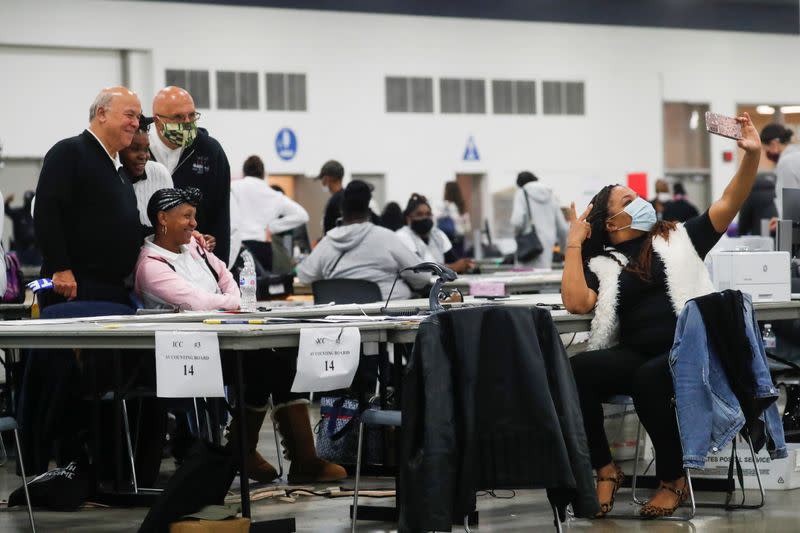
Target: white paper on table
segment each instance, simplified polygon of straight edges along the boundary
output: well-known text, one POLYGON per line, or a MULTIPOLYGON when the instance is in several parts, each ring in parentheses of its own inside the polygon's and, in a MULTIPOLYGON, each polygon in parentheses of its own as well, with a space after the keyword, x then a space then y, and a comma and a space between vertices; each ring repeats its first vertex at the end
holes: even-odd
POLYGON ((157 396, 169 398, 205 397, 224 397, 222 370, 217 334, 212 332, 156 331, 155 338, 157 396))
POLYGON ((365 315, 363 314, 359 315, 356 314, 352 315, 327 315, 324 320, 332 322, 355 322, 366 321, 368 322, 373 321, 375 322, 386 321, 390 319, 390 317, 382 315, 365 315))
POLYGON ((360 330, 355 327, 305 328, 300 330, 300 336, 296 376, 291 388, 291 392, 318 392, 346 388, 351 385, 359 362, 361 339, 360 330))

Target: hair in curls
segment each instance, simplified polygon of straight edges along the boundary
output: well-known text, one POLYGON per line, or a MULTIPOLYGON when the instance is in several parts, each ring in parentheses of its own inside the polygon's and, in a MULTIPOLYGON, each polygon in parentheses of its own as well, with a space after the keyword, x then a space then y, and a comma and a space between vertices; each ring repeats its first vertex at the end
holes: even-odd
POLYGON ((413 193, 410 197, 405 209, 402 214, 407 217, 421 205, 426 205, 430 208, 430 205, 426 197, 422 195, 417 193, 413 193))
POLYGON ((613 184, 602 188, 591 201, 593 207, 586 219, 591 227, 591 237, 585 240, 582 246, 582 256, 586 265, 593 257, 600 256, 609 257, 642 280, 647 282, 651 281, 652 245, 652 237, 659 236, 668 241, 670 232, 676 228, 676 224, 672 222, 658 221, 651 230, 640 251, 639 257, 630 261, 625 266, 612 254, 604 249, 610 244, 609 234, 606 228, 606 222, 609 217, 608 204, 612 190, 619 185, 613 184))

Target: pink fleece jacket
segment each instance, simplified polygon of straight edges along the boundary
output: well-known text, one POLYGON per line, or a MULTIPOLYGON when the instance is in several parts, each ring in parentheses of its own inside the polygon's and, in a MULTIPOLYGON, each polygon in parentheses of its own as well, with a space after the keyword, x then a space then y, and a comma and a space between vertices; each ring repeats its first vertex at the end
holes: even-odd
MULTIPOLYGON (((238 285, 224 263, 212 253, 207 253, 208 262, 219 278, 218 285, 223 294, 217 294, 204 291, 193 285, 172 269, 163 258, 146 246, 142 246, 135 270, 135 291, 143 301, 147 301, 148 295, 184 310, 196 310, 201 311, 221 309, 226 310, 237 310, 240 306, 240 294, 238 285)), ((193 238, 189 245, 189 251, 194 259, 203 261, 199 244, 193 238)))

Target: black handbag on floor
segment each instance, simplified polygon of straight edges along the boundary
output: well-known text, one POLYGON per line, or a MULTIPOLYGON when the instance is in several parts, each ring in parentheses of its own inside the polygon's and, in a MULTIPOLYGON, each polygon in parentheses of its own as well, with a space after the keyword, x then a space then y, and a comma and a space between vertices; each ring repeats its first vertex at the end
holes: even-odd
MULTIPOLYGON (((92 496, 94 488, 94 477, 91 466, 83 462, 72 461, 67 466, 49 471, 36 477, 27 484, 32 507, 40 507, 54 511, 76 511, 92 496)), ((23 487, 19 487, 9 495, 8 506, 10 507, 27 505, 23 487)))
POLYGON ((516 255, 520 261, 530 261, 537 258, 543 251, 543 246, 539 238, 534 224, 530 207, 528 195, 523 186, 521 188, 525 197, 525 201, 530 229, 529 233, 521 233, 515 236, 517 247, 516 255))

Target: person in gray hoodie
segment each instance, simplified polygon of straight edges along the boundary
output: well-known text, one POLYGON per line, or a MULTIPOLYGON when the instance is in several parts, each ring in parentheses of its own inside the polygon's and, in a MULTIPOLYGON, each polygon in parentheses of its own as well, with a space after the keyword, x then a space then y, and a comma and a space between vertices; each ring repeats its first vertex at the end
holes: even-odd
MULTIPOLYGON (((419 258, 403 244, 395 233, 370 222, 370 208, 371 193, 368 185, 363 181, 353 180, 345 187, 342 205, 343 224, 329 231, 312 252, 299 266, 297 271, 300 281, 306 285, 324 279, 361 279, 375 282, 380 288, 383 298, 387 298, 399 271, 420 263, 419 258)), ((394 289, 393 296, 397 299, 406 299, 412 296, 412 289, 419 289, 430 283, 430 275, 423 273, 403 272, 394 289)))
POLYGON ((555 243, 559 242, 563 249, 568 229, 568 225, 552 190, 538 183, 538 179, 532 172, 524 171, 519 173, 517 180, 518 189, 515 194, 510 222, 514 229, 516 234, 524 234, 531 231, 531 221, 528 215, 530 209, 533 224, 543 247, 543 252, 533 260, 521 263, 527 266, 538 268, 552 268, 552 251, 555 243), (526 207, 526 195, 528 204, 526 207))

